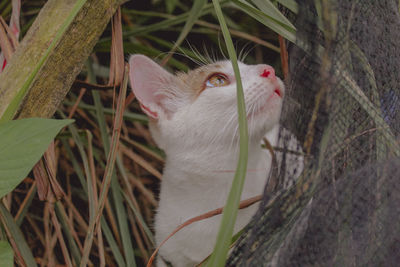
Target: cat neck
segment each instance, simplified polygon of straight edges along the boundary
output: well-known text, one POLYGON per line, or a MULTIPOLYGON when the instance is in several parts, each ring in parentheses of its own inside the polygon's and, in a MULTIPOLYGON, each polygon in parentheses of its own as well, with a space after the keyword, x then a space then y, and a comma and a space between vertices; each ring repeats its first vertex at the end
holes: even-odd
MULTIPOLYGON (((190 147, 183 145, 170 146, 166 151, 167 159, 166 166, 170 169, 175 169, 187 174, 187 176, 194 175, 198 175, 212 178, 214 176, 226 173, 230 178, 235 171, 238 162, 239 148, 238 144, 234 145, 230 143, 200 144, 202 143, 192 142, 190 147)), ((254 140, 249 140, 248 151, 248 160, 247 173, 261 172, 265 171, 265 166, 270 164, 270 159, 271 157, 269 151, 263 148, 261 140, 258 139, 254 140)), ((265 135, 265 136, 273 146, 276 145, 279 129, 278 125, 265 135)))

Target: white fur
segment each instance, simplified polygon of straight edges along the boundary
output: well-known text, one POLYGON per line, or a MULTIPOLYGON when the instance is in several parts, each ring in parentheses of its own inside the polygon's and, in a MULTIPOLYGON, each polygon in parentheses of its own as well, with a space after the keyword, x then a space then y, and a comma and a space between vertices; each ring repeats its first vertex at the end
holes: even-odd
MULTIPOLYGON (((151 122, 151 131, 154 139, 167 155, 162 181, 159 205, 155 220, 156 242, 160 243, 180 224, 191 218, 225 205, 236 167, 238 156, 238 124, 236 100, 236 83, 231 63, 227 61, 220 62, 221 72, 228 76, 230 84, 226 86, 206 89, 194 100, 189 97, 179 97, 168 96, 168 91, 175 90, 174 86, 184 86, 177 77, 169 84, 163 85, 159 92, 166 91, 166 97, 158 107, 150 103, 144 103, 158 111, 158 120, 151 122), (174 110, 173 114, 164 114, 161 110, 174 110), (168 108, 168 105, 175 105, 173 109, 168 108)), ((277 86, 284 93, 283 83, 278 79, 265 78, 260 76, 266 65, 252 65, 239 64, 243 85, 247 112, 249 132, 249 147, 248 170, 242 196, 242 200, 262 194, 270 171, 271 159, 270 154, 259 145, 265 134, 272 145, 277 145, 282 98, 273 93, 277 86)), ((161 258, 171 263, 174 267, 193 266, 201 261, 212 252, 220 222, 221 215, 213 217, 193 224, 181 230, 166 242, 159 251, 161 258)), ((235 233, 247 224, 256 211, 258 205, 253 205, 245 209, 239 211, 235 227, 235 233)), ((157 266, 166 266, 159 256, 157 266)), ((134 59, 129 62, 134 65, 134 59)))

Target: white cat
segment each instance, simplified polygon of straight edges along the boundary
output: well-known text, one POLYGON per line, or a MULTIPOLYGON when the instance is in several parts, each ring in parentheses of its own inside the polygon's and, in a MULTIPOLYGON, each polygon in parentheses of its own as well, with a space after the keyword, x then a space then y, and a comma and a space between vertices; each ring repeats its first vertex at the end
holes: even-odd
MULTIPOLYGON (((143 110, 150 118, 150 130, 155 141, 165 152, 167 157, 162 180, 159 206, 155 220, 156 241, 159 245, 178 225, 191 218, 225 205, 236 167, 238 156, 238 122, 236 92, 236 82, 231 62, 222 61, 200 67, 187 73, 171 74, 150 59, 142 55, 132 55, 129 60, 131 87, 143 110)), ((271 155, 259 145, 265 135, 273 146, 277 144, 281 107, 285 89, 281 80, 277 78, 272 67, 264 64, 256 65, 239 64, 244 91, 249 131, 249 147, 248 170, 242 196, 242 200, 262 194, 267 180, 271 165, 271 155)), ((200 262, 211 253, 215 243, 221 216, 219 215, 193 224, 181 230, 165 243, 160 250, 156 266, 166 266, 167 261, 175 267, 192 266, 200 262)), ((239 211, 235 227, 235 233, 247 224, 256 211, 258 205, 253 205, 245 209, 239 211)))

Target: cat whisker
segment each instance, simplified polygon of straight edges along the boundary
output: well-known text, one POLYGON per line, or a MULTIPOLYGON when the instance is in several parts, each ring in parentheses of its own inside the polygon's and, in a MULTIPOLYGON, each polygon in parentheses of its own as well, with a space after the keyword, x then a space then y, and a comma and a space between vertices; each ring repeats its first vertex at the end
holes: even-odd
POLYGON ((221 36, 219 31, 218 36, 218 46, 222 55, 225 60, 228 60, 228 58, 224 52, 222 48, 220 40, 221 40, 221 36))
POLYGON ((189 48, 197 58, 198 61, 202 63, 198 65, 201 66, 203 66, 209 64, 209 61, 208 63, 207 58, 202 55, 197 49, 198 48, 193 47, 188 41, 187 43, 189 47, 189 48))
POLYGON ((245 62, 245 58, 247 58, 247 57, 252 50, 257 46, 255 45, 254 45, 250 48, 248 50, 247 48, 250 44, 251 46, 251 42, 247 42, 242 48, 240 52, 238 57, 240 62, 245 62), (247 49, 247 52, 246 50, 247 49))
MULTIPOLYGON (((232 113, 229 118, 226 122, 222 128, 222 132, 229 131, 230 131, 231 124, 235 123, 235 122, 237 119, 236 113, 232 113)), ((212 143, 212 144, 221 142, 221 140, 223 137, 223 135, 219 135, 217 133, 211 141, 210 139, 210 143, 212 143)))
POLYGON ((207 65, 188 55, 180 48, 177 48, 182 52, 163 52, 159 54, 159 55, 154 58, 157 59, 158 59, 163 56, 169 54, 178 55, 184 57, 185 57, 190 60, 199 66, 207 65))
POLYGON ((211 56, 212 56, 213 63, 214 62, 218 61, 217 53, 218 52, 214 49, 211 50, 212 54, 211 56))
POLYGON ((205 46, 205 43, 203 43, 203 54, 204 54, 206 59, 208 60, 208 64, 211 64, 216 62, 215 55, 214 56, 214 51, 211 47, 211 56, 209 52, 210 49, 205 46))
POLYGON ((205 66, 206 65, 211 64, 215 62, 209 55, 204 43, 203 44, 203 49, 202 47, 203 53, 200 52, 197 48, 190 46, 190 47, 195 54, 198 55, 199 59, 200 57, 201 59, 205 66))
POLYGON ((243 52, 245 48, 245 46, 241 48, 238 54, 238 60, 241 62, 243 62, 243 52))

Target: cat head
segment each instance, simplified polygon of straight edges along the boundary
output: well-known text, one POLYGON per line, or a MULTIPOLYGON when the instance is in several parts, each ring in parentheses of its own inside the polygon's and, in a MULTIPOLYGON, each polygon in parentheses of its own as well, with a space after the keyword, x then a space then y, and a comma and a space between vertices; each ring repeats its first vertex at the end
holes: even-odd
MULTIPOLYGON (((211 145, 216 142, 234 144, 238 139, 238 122, 236 88, 236 81, 231 61, 222 61, 200 67, 185 73, 171 74, 146 56, 140 55, 134 55, 129 58, 130 71, 129 75, 131 87, 143 111, 150 117, 150 129, 155 140, 160 147, 164 149, 174 146, 191 146, 191 144, 211 145)), ((249 141, 259 143, 263 136, 275 126, 279 121, 284 90, 284 86, 281 80, 275 76, 274 68, 265 64, 253 65, 248 65, 238 62, 243 86, 249 131, 249 141)))

